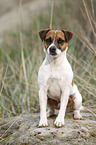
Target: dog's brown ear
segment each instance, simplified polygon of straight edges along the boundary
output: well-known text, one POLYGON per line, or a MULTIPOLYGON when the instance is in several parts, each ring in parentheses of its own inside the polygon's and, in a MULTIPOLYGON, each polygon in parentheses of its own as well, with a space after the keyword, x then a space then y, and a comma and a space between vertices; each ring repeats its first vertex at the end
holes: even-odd
POLYGON ((60 30, 64 33, 66 41, 67 42, 72 38, 73 34, 72 32, 65 30, 60 30))
POLYGON ((50 29, 43 29, 45 30, 41 30, 39 31, 39 35, 42 41, 43 41, 48 31, 50 31, 50 29))

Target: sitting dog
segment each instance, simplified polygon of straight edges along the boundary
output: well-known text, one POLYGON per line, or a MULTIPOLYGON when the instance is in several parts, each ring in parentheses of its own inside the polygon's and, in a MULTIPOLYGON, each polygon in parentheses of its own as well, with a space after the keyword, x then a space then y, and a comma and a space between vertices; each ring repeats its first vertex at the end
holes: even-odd
POLYGON ((69 98, 69 96, 74 96, 74 118, 77 119, 82 119, 82 117, 80 113, 80 109, 82 106, 82 97, 78 90, 77 86, 73 83, 73 72, 71 66, 68 61, 66 56, 66 52, 68 48, 68 43, 71 38, 72 38, 73 34, 72 32, 64 30, 55 30, 47 29, 39 31, 39 35, 41 39, 44 43, 44 51, 46 55, 46 57, 41 66, 39 70, 38 77, 39 92, 40 110, 40 118, 39 127, 44 127, 48 126, 47 119, 47 117, 54 114, 54 110, 59 108, 59 112, 54 124, 57 127, 62 127, 64 124, 64 119, 65 113, 69 98), (48 113, 46 113, 47 105, 48 107, 48 113))

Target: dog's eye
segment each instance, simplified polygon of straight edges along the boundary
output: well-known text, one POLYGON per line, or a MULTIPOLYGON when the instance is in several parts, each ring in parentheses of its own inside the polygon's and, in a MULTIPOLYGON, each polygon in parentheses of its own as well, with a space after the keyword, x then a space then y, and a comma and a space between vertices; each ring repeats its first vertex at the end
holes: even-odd
POLYGON ((63 39, 59 38, 58 41, 59 44, 63 44, 65 41, 63 39))
POLYGON ((52 42, 52 40, 50 36, 47 40, 46 38, 45 41, 47 44, 51 44, 52 42))

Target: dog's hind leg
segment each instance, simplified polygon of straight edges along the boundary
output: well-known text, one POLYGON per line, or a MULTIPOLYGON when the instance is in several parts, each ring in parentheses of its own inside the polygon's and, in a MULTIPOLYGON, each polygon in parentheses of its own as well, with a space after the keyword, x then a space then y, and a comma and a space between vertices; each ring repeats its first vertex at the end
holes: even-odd
POLYGON ((81 114, 80 113, 81 108, 83 108, 82 105, 82 97, 76 85, 74 84, 73 83, 72 89, 70 93, 70 95, 73 95, 74 97, 74 119, 83 119, 81 114))
POLYGON ((47 117, 53 116, 55 111, 54 110, 53 108, 49 107, 48 106, 47 117))

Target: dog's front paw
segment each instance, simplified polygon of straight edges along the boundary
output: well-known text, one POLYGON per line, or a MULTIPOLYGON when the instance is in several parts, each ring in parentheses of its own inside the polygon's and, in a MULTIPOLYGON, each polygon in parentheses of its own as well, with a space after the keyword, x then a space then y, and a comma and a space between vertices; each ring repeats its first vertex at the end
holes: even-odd
POLYGON ((41 121, 40 119, 39 127, 47 127, 48 126, 47 119, 42 119, 41 121))
POLYGON ((57 117, 54 123, 55 126, 59 128, 63 126, 64 126, 64 118, 61 119, 60 117, 57 117))

